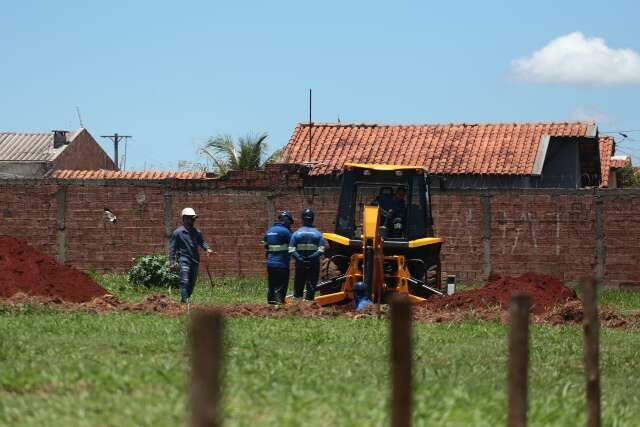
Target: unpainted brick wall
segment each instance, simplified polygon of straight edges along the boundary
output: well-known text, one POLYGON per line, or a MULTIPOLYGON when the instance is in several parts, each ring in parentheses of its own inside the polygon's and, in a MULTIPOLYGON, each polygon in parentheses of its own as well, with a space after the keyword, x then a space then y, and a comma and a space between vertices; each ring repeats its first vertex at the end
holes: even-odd
MULTIPOLYGON (((180 222, 179 211, 186 206, 193 207, 200 215, 198 226, 219 254, 211 259, 211 273, 220 276, 254 276, 264 274, 264 254, 260 242, 265 229, 273 220, 278 210, 289 209, 296 214, 307 205, 315 210, 319 229, 332 232, 336 216, 337 188, 302 188, 302 180, 294 171, 256 172, 236 175, 227 180, 183 181, 140 181, 0 180, 0 233, 20 238, 78 268, 121 271, 129 268, 135 256, 166 250, 167 236, 180 222), (103 210, 106 206, 119 217, 116 225, 104 221, 103 210)), ((436 233, 445 239, 443 250, 443 271, 454 274, 464 281, 483 281, 489 272, 512 275, 532 271, 554 275, 568 282, 595 274, 610 285, 640 281, 640 190, 458 190, 434 193, 433 208, 436 233)))
POLYGON ((66 148, 54 162, 54 169, 59 170, 96 170, 100 169, 115 170, 116 167, 114 162, 95 140, 86 129, 83 129, 66 148))
POLYGON ((46 252, 53 257, 57 257, 57 234, 58 228, 56 215, 58 204, 57 192, 59 186, 41 181, 28 181, 0 180, 0 235, 7 235, 26 240, 33 246, 38 249, 46 252))

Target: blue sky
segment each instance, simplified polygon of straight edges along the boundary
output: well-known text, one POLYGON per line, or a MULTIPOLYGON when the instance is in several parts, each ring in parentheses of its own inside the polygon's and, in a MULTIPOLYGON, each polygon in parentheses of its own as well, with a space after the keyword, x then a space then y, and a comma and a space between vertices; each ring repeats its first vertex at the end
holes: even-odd
MULTIPOLYGON (((27 1, 3 3, 0 31, 0 129, 10 131, 45 131, 79 127, 75 106, 79 106, 84 124, 94 136, 115 132, 134 135, 128 146, 127 169, 175 169, 179 160, 197 160, 197 146, 213 135, 267 132, 272 149, 285 145, 296 123, 308 119, 308 88, 313 88, 314 121, 409 123, 467 122, 556 121, 596 118, 602 130, 640 130, 640 86, 634 54, 640 51, 640 7, 632 1, 600 1, 474 2, 358 2, 336 1, 310 2, 183 1, 36 2, 27 1), (553 52, 532 56, 552 41, 575 32, 582 33, 577 50, 594 37, 603 39, 607 49, 600 64, 569 63, 567 76, 555 72, 568 63, 553 52), (628 73, 612 83, 598 80, 598 75, 611 75, 610 61, 628 58, 628 73), (524 72, 517 73, 513 61, 528 57, 524 72), (588 68, 585 78, 570 74, 588 68), (629 56, 617 49, 631 49, 629 56)), ((640 132, 631 132, 618 151, 635 154, 636 164, 640 159, 640 132)), ((110 143, 98 141, 111 153, 110 143)))

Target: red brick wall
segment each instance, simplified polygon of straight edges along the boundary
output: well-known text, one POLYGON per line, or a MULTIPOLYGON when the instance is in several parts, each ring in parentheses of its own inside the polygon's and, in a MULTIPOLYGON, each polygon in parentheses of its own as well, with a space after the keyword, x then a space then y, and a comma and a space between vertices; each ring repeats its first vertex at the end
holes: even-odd
POLYGON ((566 280, 575 280, 593 273, 595 258, 595 238, 592 194, 578 192, 568 193, 556 192, 546 194, 542 193, 520 194, 514 193, 492 194, 491 199, 492 214, 491 261, 494 269, 510 274, 523 273, 529 271, 544 272, 566 280))
POLYGON ((52 256, 57 256, 57 222, 56 218, 57 206, 57 199, 56 195, 58 188, 56 184, 48 184, 41 181, 26 181, 0 180, 0 235, 7 235, 26 240, 33 246, 48 253, 52 256))
MULTIPOLYGON (((192 206, 200 215, 198 226, 219 254, 211 260, 214 275, 253 276, 264 273, 264 256, 260 242, 263 233, 279 209, 288 209, 297 214, 303 206, 312 207, 316 212, 318 226, 325 231, 333 230, 337 195, 334 188, 302 188, 302 181, 294 171, 271 171, 232 176, 227 180, 183 181, 76 181, 66 180, 0 181, 0 233, 22 238, 53 256, 60 256, 58 249, 63 234, 66 262, 81 269, 122 270, 129 268, 133 257, 147 253, 165 251, 167 234, 180 223, 179 212, 184 206, 192 206), (103 207, 111 209, 119 218, 114 226, 103 219, 103 207), (61 203, 64 207, 63 232, 59 232, 61 203)), ((443 270, 467 281, 480 281, 491 271, 510 275, 531 271, 552 274, 570 282, 595 273, 599 263, 603 269, 603 277, 610 285, 640 280, 640 190, 552 190, 449 191, 433 194, 433 207, 436 233, 445 239, 443 250, 443 270)))
POLYGON ((54 169, 59 170, 96 170, 100 169, 115 170, 115 164, 109 156, 100 146, 86 129, 82 129, 78 135, 69 143, 69 145, 54 162, 54 169))
POLYGON ((432 209, 435 235, 445 238, 441 253, 442 257, 443 271, 450 274, 456 274, 460 280, 476 281, 481 280, 482 270, 482 241, 481 222, 482 216, 479 193, 468 193, 464 192, 452 193, 433 194, 432 201, 432 209))
POLYGON ((605 212, 604 219, 604 239, 606 243, 606 280, 613 283, 640 282, 640 192, 632 190, 613 190, 604 193, 603 200, 605 212))

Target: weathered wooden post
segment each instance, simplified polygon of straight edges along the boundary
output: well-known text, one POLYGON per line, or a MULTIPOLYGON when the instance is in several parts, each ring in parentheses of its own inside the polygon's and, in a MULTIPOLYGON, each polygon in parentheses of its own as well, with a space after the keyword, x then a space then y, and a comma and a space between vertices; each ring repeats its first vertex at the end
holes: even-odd
POLYGON ((597 284, 595 280, 591 279, 582 282, 584 315, 583 319, 584 339, 584 354, 586 382, 587 427, 599 427, 601 424, 601 401, 599 363, 599 341, 600 325, 597 304, 597 284))
POLYGON ((525 427, 527 424, 528 394, 528 367, 529 345, 529 317, 530 297, 526 294, 516 294, 511 297, 510 310, 509 358, 508 363, 508 410, 507 427, 525 427))
POLYGON ((192 361, 191 384, 191 427, 217 427, 221 425, 219 400, 220 402, 223 359, 223 317, 220 311, 197 311, 192 315, 191 324, 191 353, 192 361))
POLYGON ((393 299, 391 306, 391 365, 392 372, 391 423, 392 427, 407 427, 411 425, 412 417, 412 338, 412 320, 411 303, 407 297, 399 296, 393 299))

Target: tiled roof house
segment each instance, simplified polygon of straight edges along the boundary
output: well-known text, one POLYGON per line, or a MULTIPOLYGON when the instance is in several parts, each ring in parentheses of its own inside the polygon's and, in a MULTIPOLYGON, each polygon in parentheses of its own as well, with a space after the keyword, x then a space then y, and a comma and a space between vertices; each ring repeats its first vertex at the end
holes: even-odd
POLYGON ((613 140, 599 138, 597 124, 586 122, 569 123, 523 123, 416 125, 348 124, 298 124, 283 154, 284 161, 290 163, 309 163, 312 167, 310 175, 320 178, 337 174, 346 162, 417 165, 424 167, 449 188, 568 188, 597 187, 603 184, 603 176, 608 177, 607 160, 601 163, 602 144, 613 144, 613 140))

